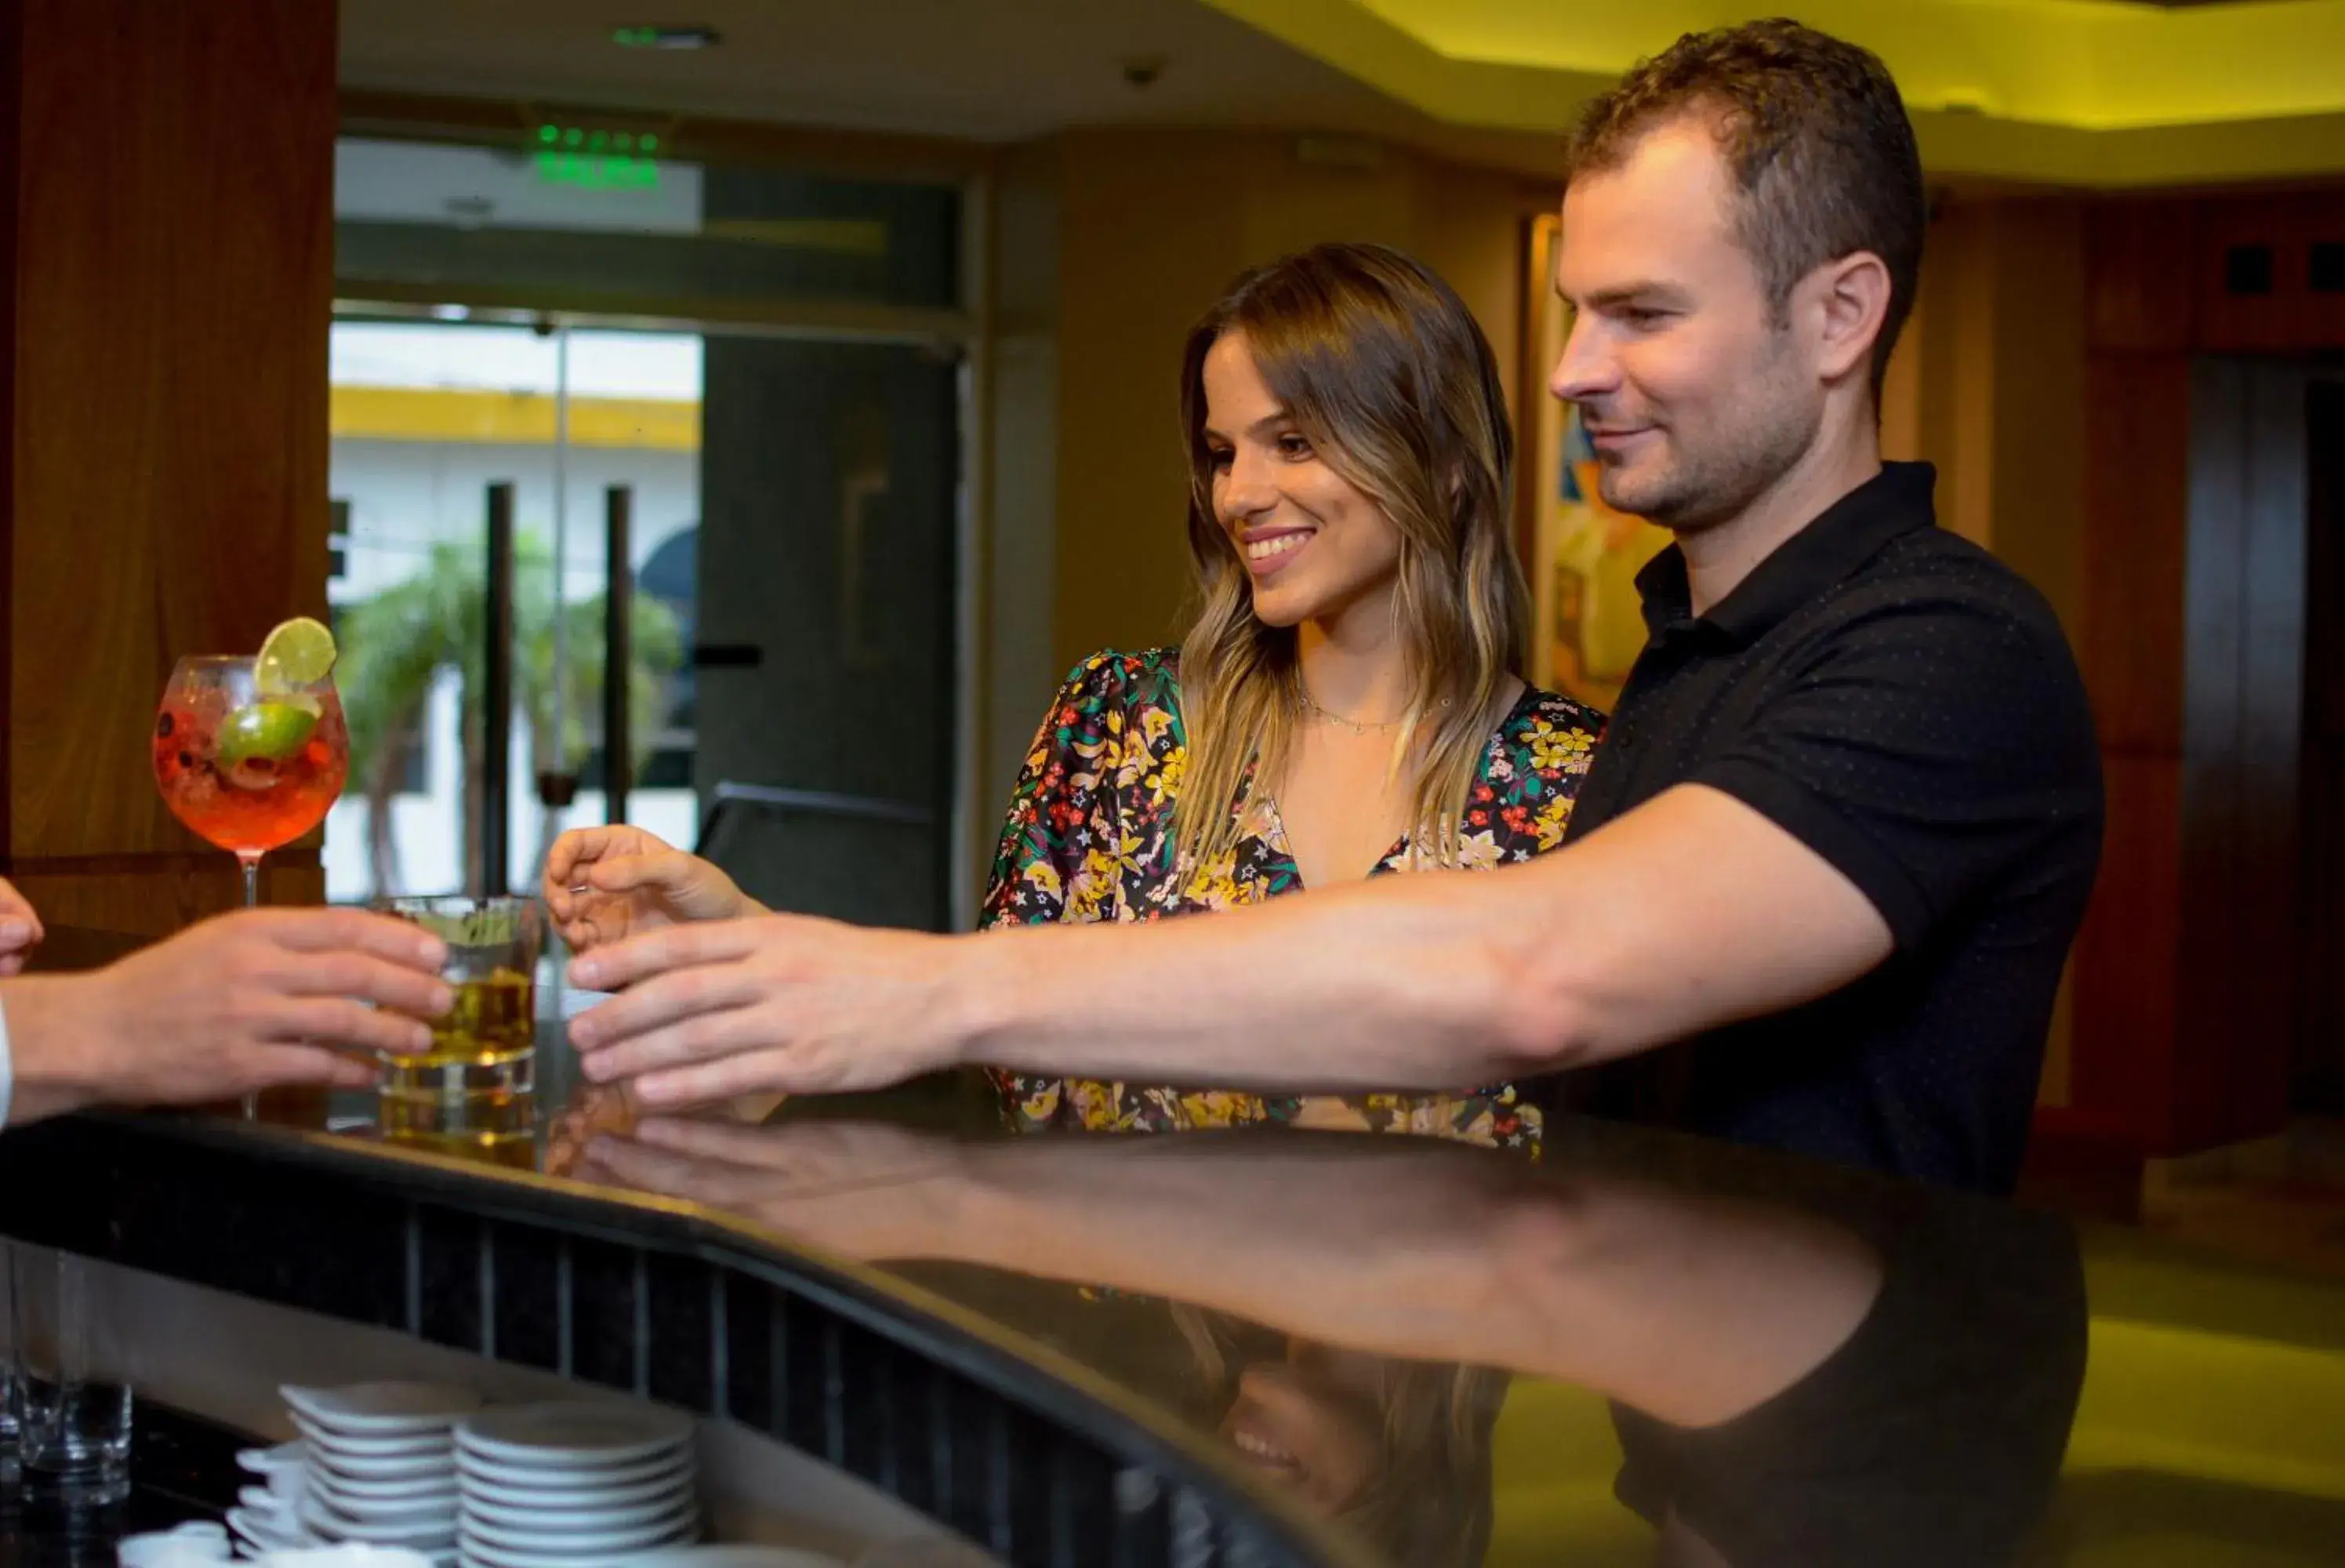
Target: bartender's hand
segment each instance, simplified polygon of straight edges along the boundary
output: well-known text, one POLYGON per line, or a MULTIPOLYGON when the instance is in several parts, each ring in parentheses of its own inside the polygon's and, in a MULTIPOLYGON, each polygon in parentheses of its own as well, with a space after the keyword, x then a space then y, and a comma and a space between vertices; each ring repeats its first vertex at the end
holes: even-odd
POLYGON ((417 1020, 447 1013, 453 996, 438 976, 446 950, 440 939, 407 922, 354 909, 254 909, 216 917, 99 971, 28 976, 10 983, 4 996, 16 1082, 12 1124, 93 1103, 198 1103, 231 1098, 285 1084, 363 1088, 376 1082, 376 1065, 337 1051, 414 1053, 429 1047, 429 1026, 417 1020))
POLYGON ((956 1027, 949 975, 968 954, 993 944, 770 914, 762 917, 655 930, 576 959, 569 976, 581 988, 623 992, 574 1017, 569 1033, 586 1077, 597 1084, 633 1078, 637 1101, 646 1108, 669 1108, 753 1092, 836 1093, 881 1087, 955 1062, 960 1031, 956 1027))
POLYGON ((44 938, 45 931, 36 911, 20 892, 4 878, 0 878, 0 977, 15 976, 24 970, 32 949, 44 938))
POLYGON ((617 942, 632 935, 685 923, 727 919, 764 912, 720 868, 634 826, 616 824, 572 830, 562 835, 548 850, 543 895, 566 944, 580 952, 617 942))

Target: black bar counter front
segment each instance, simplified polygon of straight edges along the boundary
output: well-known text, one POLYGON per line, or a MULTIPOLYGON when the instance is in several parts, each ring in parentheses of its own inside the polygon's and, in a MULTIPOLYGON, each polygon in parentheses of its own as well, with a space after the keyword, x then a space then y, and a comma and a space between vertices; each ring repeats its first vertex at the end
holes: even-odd
POLYGON ((744 1107, 652 1120, 591 1092, 476 1159, 386 1138, 361 1098, 279 1123, 167 1114, 71 1117, 0 1136, 0 1230, 21 1245, 81 1255, 128 1280, 339 1325, 678 1407, 856 1482, 1014 1565, 1349 1564, 1426 1568, 1548 1564, 1918 1565, 2345 1563, 2345 1283, 2230 1264, 2015 1207, 1662 1134, 1562 1119, 1535 1159, 1433 1138, 1294 1131, 1011 1138, 990 1135, 983 1088, 969 1081, 913 1115, 903 1099, 744 1107))

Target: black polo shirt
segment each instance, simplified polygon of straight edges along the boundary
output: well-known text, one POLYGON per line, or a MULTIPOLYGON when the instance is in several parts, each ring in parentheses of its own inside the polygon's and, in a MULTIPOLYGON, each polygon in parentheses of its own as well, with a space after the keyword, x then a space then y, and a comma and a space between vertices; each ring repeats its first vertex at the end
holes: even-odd
POLYGON ((1871 975, 1819 1001, 1600 1069, 1589 1081, 1561 1087, 1568 1103, 1969 1188, 2003 1192, 2016 1181, 2059 976, 2097 868, 2103 804, 2097 748, 2082 679, 2053 612, 2036 592, 1989 553, 1934 526, 1929 466, 1893 463, 1780 547, 1705 616, 1692 614, 1683 554, 1666 548, 1638 578, 1650 633, 1574 808, 1568 837, 1577 840, 1678 784, 1706 784, 1751 806, 1839 870, 1870 899, 1894 935, 1895 956, 1871 975))

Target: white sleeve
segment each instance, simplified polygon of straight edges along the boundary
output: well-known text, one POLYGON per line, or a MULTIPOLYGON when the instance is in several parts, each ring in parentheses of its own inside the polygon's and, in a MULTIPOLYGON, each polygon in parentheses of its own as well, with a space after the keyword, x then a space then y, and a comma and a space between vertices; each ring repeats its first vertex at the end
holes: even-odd
POLYGON ((11 1053, 4 1003, 0 1003, 0 1129, 5 1129, 7 1125, 13 1099, 13 1057, 11 1053))

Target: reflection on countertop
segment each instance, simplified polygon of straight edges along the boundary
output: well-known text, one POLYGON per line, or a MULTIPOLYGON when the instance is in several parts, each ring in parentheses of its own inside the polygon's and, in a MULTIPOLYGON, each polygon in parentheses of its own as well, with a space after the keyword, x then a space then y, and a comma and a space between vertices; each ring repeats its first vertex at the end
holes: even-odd
POLYGON ((890 1096, 779 1104, 753 1098, 682 1117, 645 1118, 620 1094, 563 1089, 568 1054, 554 1045, 546 1100, 430 1128, 383 1125, 366 1101, 273 1108, 256 1138, 292 1131, 350 1152, 388 1143, 480 1182, 665 1200, 634 1226, 696 1213, 792 1254, 861 1266, 1026 1346, 1045 1373, 1138 1402, 1234 1461, 1242 1472, 1396 1565, 1512 1564, 2188 1564, 2192 1568, 2345 1563, 2345 1281, 2239 1264, 2135 1231, 2084 1229, 2046 1212, 1680 1137, 1560 1118, 1538 1160, 1433 1139, 1315 1132, 1004 1137, 981 1082, 954 1076, 890 1096))

